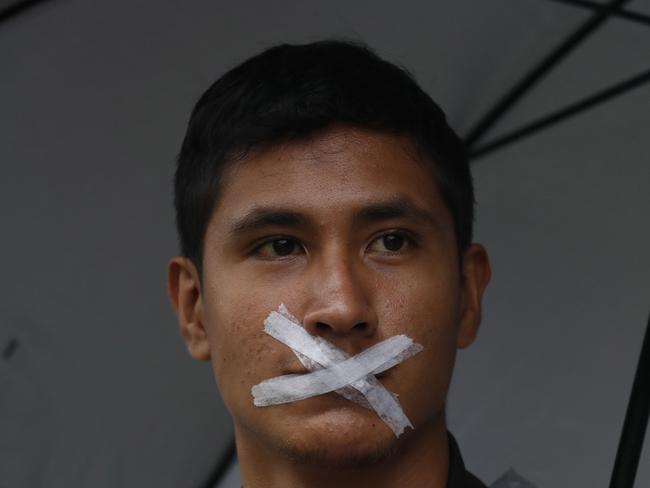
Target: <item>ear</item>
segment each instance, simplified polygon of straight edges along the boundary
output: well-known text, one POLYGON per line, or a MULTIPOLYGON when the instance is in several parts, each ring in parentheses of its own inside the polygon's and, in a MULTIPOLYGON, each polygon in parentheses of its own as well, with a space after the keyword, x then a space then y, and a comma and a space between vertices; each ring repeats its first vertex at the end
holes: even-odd
POLYGON ((477 335, 481 319, 482 295, 491 277, 491 271, 488 256, 484 247, 479 244, 471 244, 465 252, 462 258, 462 266, 460 308, 460 320, 457 339, 457 347, 462 349, 467 347, 473 343, 477 335))
POLYGON ((178 256, 171 259, 167 267, 167 285, 169 299, 176 313, 178 319, 180 334, 184 341, 190 354, 194 359, 206 361, 210 359, 210 349, 204 324, 199 274, 191 260, 185 257, 178 256))

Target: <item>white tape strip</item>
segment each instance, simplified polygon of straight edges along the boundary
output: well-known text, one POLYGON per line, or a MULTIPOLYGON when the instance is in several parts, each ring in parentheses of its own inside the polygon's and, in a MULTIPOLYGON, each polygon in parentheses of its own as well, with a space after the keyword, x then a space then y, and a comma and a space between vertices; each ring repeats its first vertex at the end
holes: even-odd
POLYGON ((370 374, 376 374, 387 369, 383 366, 394 357, 408 348, 414 342, 404 335, 394 336, 367 349, 356 356, 339 363, 335 364, 328 368, 320 369, 310 374, 296 374, 281 376, 267 380, 254 387, 253 394, 256 399, 256 405, 261 406, 291 402, 334 391, 343 387, 354 383, 370 374))
POLYGON ((397 437, 408 427, 413 427, 404 413, 395 395, 386 390, 374 375, 383 372, 422 350, 422 346, 413 342, 410 338, 404 335, 393 336, 352 357, 332 344, 320 337, 309 334, 287 310, 282 304, 277 312, 272 312, 265 321, 265 332, 291 348, 303 365, 312 372, 308 374, 285 375, 264 381, 252 388, 255 406, 265 406, 291 402, 334 391, 354 402, 375 410, 380 417, 394 432, 397 437))

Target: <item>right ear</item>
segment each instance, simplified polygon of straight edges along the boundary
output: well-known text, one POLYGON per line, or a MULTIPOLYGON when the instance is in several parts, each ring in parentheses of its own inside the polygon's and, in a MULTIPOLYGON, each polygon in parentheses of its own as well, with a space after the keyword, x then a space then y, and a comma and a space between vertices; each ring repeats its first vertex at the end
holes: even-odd
POLYGON ((180 334, 184 341, 191 356, 195 359, 205 361, 210 360, 210 350, 207 336, 204 325, 199 274, 196 268, 190 259, 182 256, 176 256, 169 261, 167 268, 167 282, 168 296, 178 318, 180 334))

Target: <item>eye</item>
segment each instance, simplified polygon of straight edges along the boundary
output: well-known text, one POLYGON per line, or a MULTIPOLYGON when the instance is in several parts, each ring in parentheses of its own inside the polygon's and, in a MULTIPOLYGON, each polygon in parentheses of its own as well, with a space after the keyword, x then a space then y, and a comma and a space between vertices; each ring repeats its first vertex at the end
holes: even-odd
POLYGON ((295 253, 295 251, 299 249, 299 245, 294 239, 282 237, 271 239, 266 241, 253 250, 253 254, 257 255, 264 258, 273 258, 290 256, 295 253))
POLYGON ((373 241, 369 247, 370 251, 385 253, 397 253, 405 251, 408 248, 413 245, 413 239, 409 236, 402 232, 393 231, 382 235, 373 241))

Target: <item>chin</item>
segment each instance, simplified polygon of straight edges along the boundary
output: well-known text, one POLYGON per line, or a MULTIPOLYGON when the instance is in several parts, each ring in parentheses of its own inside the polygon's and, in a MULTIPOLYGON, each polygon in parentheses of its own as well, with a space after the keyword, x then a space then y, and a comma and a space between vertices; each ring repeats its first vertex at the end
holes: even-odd
POLYGON ((316 443, 304 444, 305 443, 295 444, 286 443, 282 449, 286 456, 292 461, 302 465, 313 465, 323 468, 341 469, 366 467, 378 464, 390 457, 395 450, 395 441, 385 441, 380 443, 359 445, 342 448, 336 445, 328 444, 322 439, 316 443))
POLYGON ((315 464, 322 467, 334 467, 338 468, 367 466, 378 463, 392 455, 397 445, 397 439, 390 428, 372 411, 345 401, 346 405, 321 409, 314 413, 312 405, 308 405, 293 425, 283 433, 279 433, 282 439, 279 448, 289 459, 302 464, 315 464))

